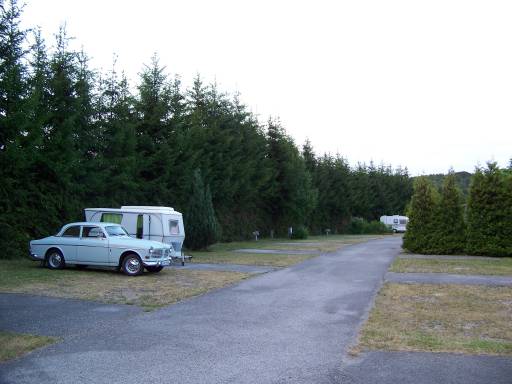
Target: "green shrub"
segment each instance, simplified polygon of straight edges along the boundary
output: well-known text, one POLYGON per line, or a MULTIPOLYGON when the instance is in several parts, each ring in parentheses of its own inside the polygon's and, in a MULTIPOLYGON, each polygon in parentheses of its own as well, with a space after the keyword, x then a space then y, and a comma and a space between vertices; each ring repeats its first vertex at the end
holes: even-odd
POLYGON ((305 226, 300 226, 293 230, 291 237, 293 239, 307 239, 307 238, 309 234, 307 228, 303 227, 305 226))
POLYGON ((389 233, 392 231, 386 225, 379 221, 373 221, 369 222, 362 218, 354 217, 351 220, 347 229, 347 233, 352 234, 380 234, 389 233))

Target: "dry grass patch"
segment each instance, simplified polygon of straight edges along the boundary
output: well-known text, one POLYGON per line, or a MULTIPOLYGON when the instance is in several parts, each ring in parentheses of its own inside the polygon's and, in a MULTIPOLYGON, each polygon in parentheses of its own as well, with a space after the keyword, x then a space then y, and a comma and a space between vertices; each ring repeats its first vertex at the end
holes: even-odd
POLYGON ((265 254, 243 253, 238 253, 230 251, 225 252, 211 251, 205 251, 203 252, 189 252, 193 257, 192 262, 199 263, 214 263, 250 265, 281 267, 286 267, 303 261, 319 255, 316 254, 305 255, 279 254, 265 254))
POLYGON ((457 274, 480 275, 512 275, 512 258, 496 258, 495 260, 469 259, 452 260, 450 259, 417 259, 397 258, 391 267, 390 271, 402 273, 446 273, 457 274))
POLYGON ((52 337, 31 335, 29 334, 20 334, 0 331, 0 362, 16 358, 21 356, 35 349, 40 348, 53 343, 59 339, 52 337))
POLYGON ((166 268, 157 274, 146 273, 136 277, 128 277, 115 271, 94 269, 78 270, 72 267, 62 270, 55 271, 39 267, 34 263, 26 261, 3 261, 4 267, 0 273, 0 291, 5 292, 33 294, 57 297, 90 300, 108 303, 138 305, 150 309, 172 304, 185 298, 198 295, 213 289, 219 288, 247 278, 250 274, 235 272, 180 270, 172 268, 166 268))
POLYGON ((455 285, 401 284, 386 283, 381 290, 376 300, 375 306, 361 332, 360 343, 353 352, 362 349, 442 352, 449 352, 475 354, 512 355, 512 287, 495 287, 455 285))

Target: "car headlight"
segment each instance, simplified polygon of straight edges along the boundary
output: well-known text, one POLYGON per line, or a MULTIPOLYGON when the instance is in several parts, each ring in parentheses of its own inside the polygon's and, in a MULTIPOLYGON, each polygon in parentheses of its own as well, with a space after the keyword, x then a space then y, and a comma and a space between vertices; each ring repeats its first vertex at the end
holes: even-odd
POLYGON ((153 254, 154 250, 153 247, 150 247, 149 252, 150 255, 153 254))

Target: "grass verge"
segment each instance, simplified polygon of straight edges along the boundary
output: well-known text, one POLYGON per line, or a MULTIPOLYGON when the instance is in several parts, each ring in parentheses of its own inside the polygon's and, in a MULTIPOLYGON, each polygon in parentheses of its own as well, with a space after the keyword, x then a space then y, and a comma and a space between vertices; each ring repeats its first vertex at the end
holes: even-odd
POLYGON ((53 337, 32 335, 28 334, 22 334, 0 331, 0 362, 12 359, 17 358, 35 349, 40 348, 53 343, 59 339, 53 337))
POLYGON ((361 332, 358 346, 353 349, 352 354, 366 349, 409 351, 448 352, 473 354, 512 355, 512 328, 510 324, 512 312, 512 287, 496 287, 453 285, 403 284, 385 283, 376 300, 375 306, 361 332))
POLYGON ((307 255, 275 254, 263 254, 243 253, 215 251, 209 251, 199 252, 189 252, 193 257, 192 262, 199 263, 222 263, 248 265, 270 266, 277 267, 286 267, 303 261, 319 255, 316 254, 307 255))
POLYGON ((477 259, 473 260, 467 259, 453 260, 431 259, 416 259, 396 258, 389 271, 403 273, 443 273, 460 274, 483 275, 512 275, 512 258, 497 258, 494 260, 487 260, 477 259))
POLYGON ((199 295, 213 289, 219 288, 247 278, 250 274, 234 272, 181 270, 173 268, 166 268, 157 274, 146 273, 136 277, 128 277, 115 271, 95 269, 78 270, 72 267, 57 271, 39 267, 37 263, 26 260, 14 260, 10 261, 2 261, 2 268, 0 272, 0 292, 22 293, 67 298, 90 300, 108 303, 137 305, 149 310, 174 303, 188 297, 199 295))

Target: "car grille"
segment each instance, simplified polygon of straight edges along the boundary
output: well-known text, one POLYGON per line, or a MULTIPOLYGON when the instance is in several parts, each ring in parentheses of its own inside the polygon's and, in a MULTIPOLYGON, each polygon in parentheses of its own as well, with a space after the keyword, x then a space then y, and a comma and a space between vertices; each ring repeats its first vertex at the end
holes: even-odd
POLYGON ((167 258, 169 257, 170 251, 168 248, 161 248, 157 249, 154 249, 152 255, 155 258, 163 258, 161 257, 167 258))

